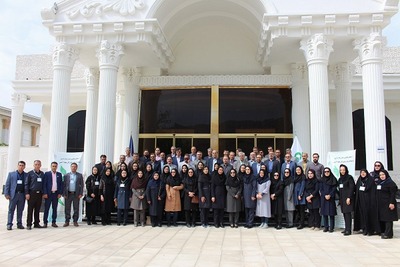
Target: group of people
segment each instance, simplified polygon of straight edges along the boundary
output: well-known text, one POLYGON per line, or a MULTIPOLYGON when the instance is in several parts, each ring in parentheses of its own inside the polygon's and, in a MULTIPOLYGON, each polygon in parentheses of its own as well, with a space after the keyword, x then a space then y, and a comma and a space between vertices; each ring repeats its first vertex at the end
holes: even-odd
MULTIPOLYGON (((213 223, 216 228, 224 227, 224 211, 228 213, 229 227, 238 228, 240 215, 244 210, 244 227, 251 228, 255 226, 255 217, 259 217, 259 228, 268 228, 269 218, 273 217, 276 229, 282 229, 284 216, 287 228, 294 227, 296 222, 298 229, 304 229, 307 213, 309 228, 318 230, 322 227, 324 232, 334 232, 337 200, 345 221, 344 235, 350 235, 352 231, 352 214, 354 214, 354 231, 369 235, 380 234, 383 239, 393 238, 393 221, 398 220, 395 195, 397 191, 396 183, 392 180, 381 162, 375 162, 373 173, 362 169, 356 182, 350 174, 346 165, 341 165, 339 180, 334 176, 331 169, 318 162, 320 156, 315 152, 312 156, 313 160, 309 162, 307 153, 303 153, 302 160, 297 163, 288 148, 283 159, 269 146, 266 157, 255 147, 248 157, 239 149, 235 152, 226 150, 220 159, 216 150, 209 149, 206 157, 202 158, 202 153, 193 146, 190 153, 182 155, 180 148, 171 147, 171 153, 167 155, 156 148, 154 154, 145 149, 142 158, 136 153, 131 154, 128 148, 125 155, 121 155, 119 162, 112 164, 103 154, 84 184, 82 175, 76 172, 76 164, 71 164, 71 172, 61 178, 56 171, 57 165, 53 162, 51 171, 43 174, 43 180, 37 181, 42 174, 35 160, 34 169, 26 175, 23 170, 25 166, 24 162, 19 162, 17 171, 9 174, 6 185, 6 198, 10 200, 7 229, 11 230, 15 207, 17 207, 17 227, 23 228, 21 219, 24 202, 28 199, 28 212, 27 225, 30 230, 32 223, 32 210, 35 210, 34 227, 39 227, 38 199, 45 198, 44 228, 47 226, 47 218, 50 205, 56 210, 57 200, 62 194, 66 199, 66 220, 64 227, 69 225, 71 206, 71 201, 74 205, 74 225, 78 226, 79 200, 83 195, 83 187, 86 186, 86 216, 88 225, 97 224, 96 216, 101 216, 101 224, 111 225, 111 213, 117 210, 117 225, 127 225, 129 209, 133 209, 135 226, 145 226, 147 213, 150 217, 152 227, 161 226, 166 219, 167 226, 177 226, 178 216, 184 215, 186 227, 195 227, 199 214, 201 226, 208 228, 210 213, 213 212, 213 223)), ((52 226, 56 227, 55 218, 54 211, 52 226)))

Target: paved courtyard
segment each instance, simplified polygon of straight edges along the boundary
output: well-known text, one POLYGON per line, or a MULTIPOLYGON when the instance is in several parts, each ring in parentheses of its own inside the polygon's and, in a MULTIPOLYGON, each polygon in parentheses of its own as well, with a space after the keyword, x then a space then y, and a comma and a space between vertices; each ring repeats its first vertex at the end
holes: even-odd
POLYGON ((382 240, 379 236, 366 237, 359 234, 346 237, 341 234, 339 228, 333 233, 325 233, 308 229, 298 230, 294 228, 278 230, 273 228, 265 229, 248 229, 241 227, 237 229, 209 227, 205 229, 201 227, 189 228, 185 226, 154 228, 148 226, 135 228, 132 224, 125 226, 106 226, 96 225, 88 226, 82 223, 79 227, 37 229, 27 230, 19 230, 14 226, 13 231, 6 231, 7 200, 1 195, 0 206, 0 266, 139 266, 252 266, 389 266, 400 266, 400 223, 395 223, 395 238, 391 240, 382 240))

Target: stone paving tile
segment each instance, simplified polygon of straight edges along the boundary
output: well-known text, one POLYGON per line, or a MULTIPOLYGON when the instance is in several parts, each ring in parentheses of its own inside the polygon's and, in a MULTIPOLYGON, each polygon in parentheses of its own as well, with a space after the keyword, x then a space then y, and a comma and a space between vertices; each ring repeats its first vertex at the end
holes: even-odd
POLYGON ((376 236, 367 237, 359 234, 344 237, 337 228, 334 233, 324 233, 320 231, 289 229, 275 230, 274 228, 262 229, 257 228, 247 229, 241 227, 237 229, 207 227, 186 228, 186 226, 154 228, 150 227, 116 226, 87 225, 83 223, 79 227, 36 229, 30 231, 14 229, 8 232, 5 225, 7 210, 7 202, 3 197, 0 201, 0 266, 75 266, 79 267, 84 266, 187 266, 211 267, 216 266, 247 266, 251 267, 264 266, 308 266, 400 266, 400 222, 395 222, 395 238, 391 240, 383 240, 376 236))

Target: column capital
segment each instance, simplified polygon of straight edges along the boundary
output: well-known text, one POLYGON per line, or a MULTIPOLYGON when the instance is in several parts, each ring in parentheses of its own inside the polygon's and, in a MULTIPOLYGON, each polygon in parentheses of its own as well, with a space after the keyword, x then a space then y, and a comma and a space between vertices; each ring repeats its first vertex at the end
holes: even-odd
POLYGON ((124 50, 122 45, 118 43, 112 43, 106 40, 103 40, 100 45, 100 47, 97 51, 97 55, 99 62, 100 69, 101 68, 111 68, 118 69, 120 62, 121 59, 124 53, 123 49, 124 50))
POLYGON ((307 64, 301 63, 295 63, 291 65, 292 83, 295 84, 308 84, 308 69, 307 64))
POLYGON ((330 53, 333 51, 333 41, 325 36, 324 34, 315 34, 310 37, 303 39, 300 43, 300 49, 303 50, 308 65, 318 63, 322 63, 327 64, 328 62, 330 53))
POLYGON ((383 58, 382 53, 382 49, 386 42, 385 38, 383 37, 378 33, 371 33, 370 35, 356 40, 353 43, 355 51, 356 50, 358 50, 358 52, 361 64, 362 65, 369 63, 381 63, 383 58))
POLYGON ((26 101, 27 101, 28 97, 28 96, 24 94, 20 94, 15 92, 11 95, 11 109, 16 108, 23 108, 26 101))
POLYGON ((355 73, 355 67, 352 63, 340 63, 330 66, 329 67, 329 71, 335 83, 344 82, 350 82, 353 77, 355 73))
POLYGON ((141 69, 137 67, 132 67, 134 68, 124 68, 123 73, 124 76, 127 81, 134 84, 139 84, 141 78, 142 72, 141 74, 141 69))
POLYGON ((87 89, 90 90, 88 89, 93 89, 96 87, 98 87, 99 81, 99 72, 98 68, 91 67, 86 69, 85 70, 85 75, 84 73, 87 89))
POLYGON ((53 67, 63 67, 68 68, 72 70, 76 60, 78 59, 79 55, 79 50, 70 45, 69 45, 64 42, 60 43, 59 43, 54 47, 53 54, 53 67))

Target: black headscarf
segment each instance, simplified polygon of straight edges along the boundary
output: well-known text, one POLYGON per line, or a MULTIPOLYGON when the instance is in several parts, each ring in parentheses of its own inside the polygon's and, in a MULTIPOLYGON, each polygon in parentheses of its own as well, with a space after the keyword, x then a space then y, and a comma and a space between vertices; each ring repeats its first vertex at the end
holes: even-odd
POLYGON ((389 172, 388 174, 388 171, 387 171, 383 169, 384 170, 379 171, 385 173, 386 180, 385 178, 385 180, 381 180, 379 177, 379 180, 377 184, 379 185, 380 184, 387 183, 391 181, 392 181, 392 177, 391 179, 389 172))
POLYGON ((307 178, 305 188, 309 190, 310 190, 314 189, 317 183, 318 183, 318 179, 316 177, 315 170, 311 169, 308 171, 313 173, 313 178, 310 179, 307 174, 307 178))
POLYGON ((252 169, 250 167, 250 174, 247 174, 245 170, 245 173, 243 175, 241 179, 242 179, 245 184, 249 184, 252 183, 254 177, 252 173, 252 169))
POLYGON ((170 175, 169 166, 167 165, 166 164, 163 168, 162 172, 160 176, 160 178, 164 184, 167 182, 168 178, 170 175), (168 171, 166 174, 165 170, 168 169, 168 171))
POLYGON ((360 174, 359 179, 364 182, 365 181, 369 179, 370 177, 371 179, 371 176, 367 169, 364 168, 360 170, 360 174), (366 176, 364 177, 361 176, 361 173, 364 172, 366 173, 366 176))
POLYGON ((301 172, 300 175, 297 175, 297 172, 295 172, 294 177, 294 182, 295 184, 301 182, 306 179, 303 169, 301 166, 300 166, 296 167, 296 171, 297 169, 298 168, 302 171, 301 172))
POLYGON ((290 176, 286 177, 284 172, 283 180, 284 184, 285 187, 290 185, 290 184, 294 182, 294 180, 290 169, 288 168, 287 168, 283 171, 289 171, 289 175, 290 176))
POLYGON ((376 161, 374 164, 374 168, 372 172, 370 174, 372 178, 373 176, 375 183, 379 183, 379 173, 381 170, 385 170, 383 163, 379 161, 376 161), (375 166, 377 163, 380 164, 381 167, 380 168, 377 172, 375 169, 375 166))
POLYGON ((179 174, 177 169, 172 169, 176 171, 176 172, 175 176, 170 175, 167 180, 167 184, 172 187, 175 186, 180 186, 182 184, 182 180, 179 174))
POLYGON ((321 181, 326 184, 330 186, 337 186, 338 183, 336 178, 333 174, 330 168, 329 167, 325 167, 324 169, 324 173, 322 178, 321 181), (328 176, 325 175, 325 170, 329 170, 329 172, 330 172, 328 176))
POLYGON ((111 168, 104 168, 103 170, 103 174, 101 175, 101 179, 104 180, 105 184, 112 184, 114 183, 114 179, 113 172, 111 168), (106 174, 107 170, 110 170, 110 175, 107 176, 106 174))
POLYGON ((232 177, 231 173, 229 173, 227 178, 226 181, 226 185, 233 188, 237 188, 241 185, 242 181, 238 176, 236 172, 236 170, 232 169, 231 172, 234 171, 235 173, 236 174, 232 177))
POLYGON ((222 174, 220 174, 219 175, 218 170, 213 172, 211 175, 211 180, 212 184, 217 185, 225 185, 226 179, 225 172, 224 174, 223 167, 219 166, 218 169, 222 168, 222 174))
POLYGON ((207 183, 211 183, 211 176, 209 172, 206 175, 204 172, 200 172, 202 173, 199 173, 198 178, 198 182, 207 183))
POLYGON ((258 184, 262 184, 267 182, 269 179, 270 181, 270 179, 269 175, 266 174, 264 170, 260 170, 258 175, 257 176, 257 180, 258 184), (261 177, 260 175, 261 171, 264 175, 264 177, 261 177))
POLYGON ((346 168, 345 169, 345 173, 344 175, 340 174, 340 178, 342 182, 343 183, 344 183, 350 179, 352 179, 354 178, 350 175, 349 174, 348 167, 346 165, 342 164, 341 164, 339 168, 340 169, 342 167, 346 168))

